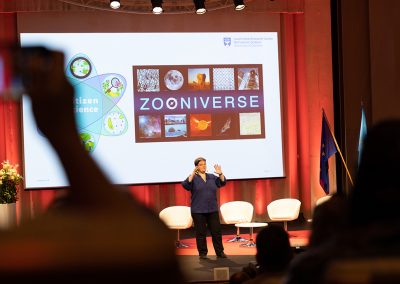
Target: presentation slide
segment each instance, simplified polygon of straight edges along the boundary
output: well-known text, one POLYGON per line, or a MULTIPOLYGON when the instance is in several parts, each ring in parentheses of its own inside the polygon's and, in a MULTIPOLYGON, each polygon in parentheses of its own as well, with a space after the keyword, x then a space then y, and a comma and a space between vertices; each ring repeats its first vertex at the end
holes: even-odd
MULTIPOLYGON (((65 52, 65 74, 75 89, 74 108, 77 126, 83 145, 107 175, 113 183, 126 185, 177 182, 182 181, 193 171, 195 158, 201 156, 207 158, 208 172, 213 173, 213 164, 220 164, 227 179, 275 178, 284 176, 282 145, 278 36, 277 32, 211 32, 183 33, 20 33, 21 46, 41 45, 65 52)), ((59 160, 48 142, 37 129, 30 107, 29 97, 25 96, 23 102, 24 171, 26 188, 51 188, 68 186, 68 182, 59 160)))

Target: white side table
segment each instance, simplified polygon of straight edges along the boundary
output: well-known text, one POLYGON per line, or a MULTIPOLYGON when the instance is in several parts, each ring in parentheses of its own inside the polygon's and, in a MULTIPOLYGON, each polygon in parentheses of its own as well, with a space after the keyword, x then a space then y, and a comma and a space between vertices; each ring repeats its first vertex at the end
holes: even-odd
POLYGON ((236 227, 243 228, 250 228, 250 237, 248 242, 244 244, 242 244, 239 246, 246 247, 255 247, 256 245, 253 239, 253 229, 256 227, 264 227, 268 225, 268 223, 256 222, 249 222, 247 223, 241 223, 235 224, 236 227))

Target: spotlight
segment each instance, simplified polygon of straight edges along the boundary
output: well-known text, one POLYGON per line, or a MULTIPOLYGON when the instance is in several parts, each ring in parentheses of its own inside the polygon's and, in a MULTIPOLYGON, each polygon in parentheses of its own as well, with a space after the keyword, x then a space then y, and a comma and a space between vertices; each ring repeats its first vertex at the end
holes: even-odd
POLYGON ((116 9, 120 8, 120 0, 110 0, 110 6, 112 9, 116 9))
POLYGON ((196 11, 196 14, 202 14, 206 13, 206 10, 204 2, 206 1, 202 0, 194 0, 195 7, 196 11))
POLYGON ((238 11, 243 10, 245 8, 244 1, 242 0, 234 0, 235 10, 238 11))
POLYGON ((161 14, 163 12, 162 5, 162 0, 151 0, 152 6, 152 10, 154 14, 161 14))

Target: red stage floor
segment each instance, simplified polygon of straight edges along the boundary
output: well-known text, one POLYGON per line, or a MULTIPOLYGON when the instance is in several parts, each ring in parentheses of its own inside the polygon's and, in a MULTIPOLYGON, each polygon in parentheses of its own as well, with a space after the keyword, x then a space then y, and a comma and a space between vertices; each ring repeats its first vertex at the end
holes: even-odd
MULTIPOLYGON (((256 247, 240 247, 240 243, 232 243, 226 242, 231 239, 235 236, 233 235, 223 235, 223 241, 226 255, 256 255, 256 247)), ((303 247, 307 246, 309 238, 310 232, 309 230, 298 230, 289 232, 290 238, 290 242, 292 247, 303 247)), ((195 238, 187 238, 180 241, 190 246, 187 248, 182 248, 176 249, 176 255, 198 255, 198 251, 197 253, 195 238)), ((215 255, 211 239, 211 236, 207 236, 207 243, 209 252, 208 255, 215 255)), ((250 235, 246 234, 241 234, 241 237, 248 239, 250 235)), ((256 238, 256 234, 254 234, 254 241, 256 238)))

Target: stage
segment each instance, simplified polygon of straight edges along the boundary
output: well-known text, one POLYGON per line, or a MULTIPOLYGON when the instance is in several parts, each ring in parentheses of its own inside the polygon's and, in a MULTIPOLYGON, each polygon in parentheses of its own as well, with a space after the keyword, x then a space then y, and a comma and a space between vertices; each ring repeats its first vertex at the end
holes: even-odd
MULTIPOLYGON (((227 241, 235 237, 235 229, 233 226, 223 225, 223 243, 228 259, 223 259, 217 258, 212 245, 211 236, 207 236, 208 254, 208 259, 202 260, 199 259, 195 241, 193 228, 186 230, 182 230, 181 237, 181 242, 190 246, 187 248, 177 248, 176 253, 184 274, 188 282, 205 281, 214 280, 214 268, 227 267, 229 268, 229 276, 240 270, 251 262, 255 262, 256 248, 254 247, 241 247, 239 243, 232 243, 227 241)), ((298 252, 304 250, 307 245, 310 232, 309 228, 293 230, 289 226, 290 243, 294 250, 298 252)), ((248 239, 249 237, 249 230, 241 229, 241 237, 248 239)), ((255 228, 253 237, 255 242, 257 232, 261 229, 255 228)))
POLYGON ((187 281, 190 282, 197 282, 214 280, 214 268, 227 267, 229 268, 229 276, 239 271, 250 262, 255 262, 255 255, 229 255, 227 259, 218 259, 214 256, 209 256, 209 258, 205 260, 199 260, 198 256, 188 255, 179 255, 178 258, 183 272, 187 281))

